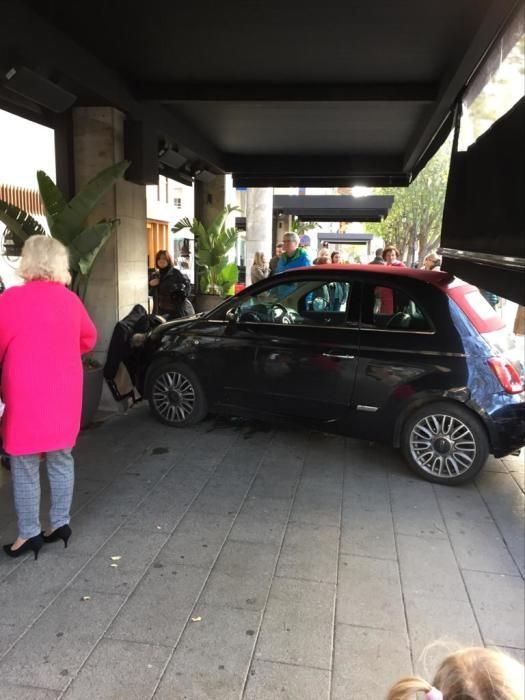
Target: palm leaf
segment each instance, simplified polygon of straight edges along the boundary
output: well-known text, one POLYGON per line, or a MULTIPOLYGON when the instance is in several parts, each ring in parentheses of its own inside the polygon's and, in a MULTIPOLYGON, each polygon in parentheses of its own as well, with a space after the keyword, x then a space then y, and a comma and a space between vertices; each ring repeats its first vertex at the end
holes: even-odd
POLYGON ((175 233, 187 228, 193 232, 193 223, 188 217, 184 217, 177 222, 172 228, 172 232, 175 233))
POLYGON ((52 235, 67 246, 82 230, 88 216, 103 197, 123 174, 129 166, 129 161, 122 161, 103 170, 89 182, 82 189, 62 210, 55 218, 53 222, 52 235))
POLYGON ((58 187, 44 171, 38 170, 37 177, 40 196, 45 212, 49 228, 52 230, 56 218, 66 205, 66 201, 61 191, 58 187))
POLYGON ((217 215, 209 227, 209 233, 212 238, 216 236, 220 233, 223 228, 227 218, 231 212, 236 211, 240 211, 238 206, 226 205, 222 212, 217 215))
POLYGON ((0 219, 5 225, 19 241, 21 245, 32 235, 46 235, 46 231, 33 217, 23 210, 16 206, 0 200, 0 219))
POLYGON ((79 234, 75 238, 69 245, 70 259, 71 268, 75 271, 79 271, 84 275, 88 275, 95 260, 99 252, 114 230, 114 226, 115 222, 101 222, 85 229, 79 234))

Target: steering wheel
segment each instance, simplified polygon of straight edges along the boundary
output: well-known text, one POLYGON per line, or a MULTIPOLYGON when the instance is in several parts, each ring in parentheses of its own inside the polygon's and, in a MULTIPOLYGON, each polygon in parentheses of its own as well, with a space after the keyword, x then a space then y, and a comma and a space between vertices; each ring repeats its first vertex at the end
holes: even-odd
POLYGON ((404 312, 398 312, 390 318, 385 327, 386 329, 391 328, 409 328, 411 319, 410 315, 404 312))
POLYGON ((269 316, 271 322, 284 324, 289 324, 294 323, 288 313, 288 309, 283 305, 279 303, 274 303, 269 310, 269 316))
POLYGON ((243 312, 238 319, 240 323, 248 323, 252 322, 259 323, 263 322, 264 320, 260 314, 252 310, 243 312))

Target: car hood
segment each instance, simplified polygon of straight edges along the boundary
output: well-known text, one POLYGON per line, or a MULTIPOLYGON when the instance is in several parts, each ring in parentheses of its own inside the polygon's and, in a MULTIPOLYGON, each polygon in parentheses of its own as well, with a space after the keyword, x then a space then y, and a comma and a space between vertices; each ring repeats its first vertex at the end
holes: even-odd
POLYGON ((165 334, 175 332, 182 328, 190 327, 195 321, 199 320, 205 316, 204 311, 191 316, 165 322, 156 327, 150 334, 149 338, 153 341, 159 341, 165 334))

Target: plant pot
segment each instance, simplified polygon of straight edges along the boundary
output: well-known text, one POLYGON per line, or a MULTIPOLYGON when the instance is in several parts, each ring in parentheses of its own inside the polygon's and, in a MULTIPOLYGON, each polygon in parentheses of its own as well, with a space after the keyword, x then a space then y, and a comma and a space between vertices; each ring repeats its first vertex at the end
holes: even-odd
POLYGON ((103 383, 103 367, 84 367, 83 378, 83 395, 82 404, 81 423, 80 427, 85 428, 93 421, 101 398, 103 383))
POLYGON ((221 303, 223 299, 220 295, 210 294, 198 294, 195 298, 195 308, 196 312, 202 312, 209 311, 213 309, 221 303))

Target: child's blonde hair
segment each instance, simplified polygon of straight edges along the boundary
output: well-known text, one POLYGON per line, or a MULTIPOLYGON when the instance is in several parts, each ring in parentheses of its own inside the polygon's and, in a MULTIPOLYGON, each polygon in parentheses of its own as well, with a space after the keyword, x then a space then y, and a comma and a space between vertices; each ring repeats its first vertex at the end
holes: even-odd
POLYGON ((430 697, 437 697, 431 692, 435 687, 442 695, 444 700, 524 700, 524 667, 516 660, 500 652, 483 648, 467 648, 449 655, 441 664, 437 672, 432 685, 420 677, 406 677, 397 682, 388 693, 387 700, 412 700, 417 693, 431 693, 430 697))

